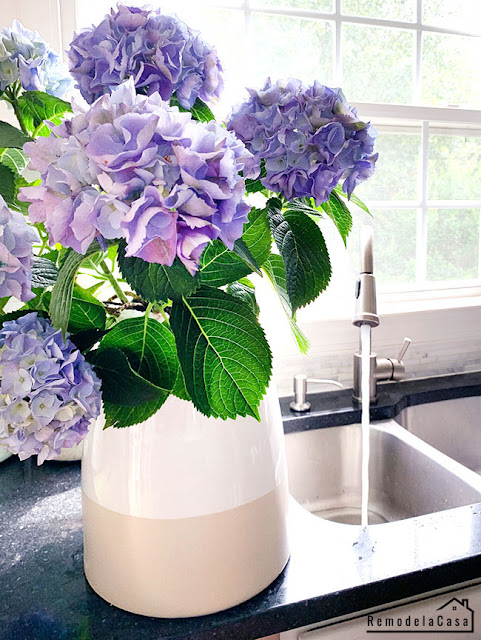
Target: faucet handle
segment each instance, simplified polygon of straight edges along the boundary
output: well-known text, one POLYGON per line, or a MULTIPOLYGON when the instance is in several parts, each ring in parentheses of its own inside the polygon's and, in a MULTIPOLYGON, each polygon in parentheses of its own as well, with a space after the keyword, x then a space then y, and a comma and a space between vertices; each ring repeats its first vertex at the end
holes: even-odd
POLYGON ((408 349, 412 342, 412 341, 409 337, 405 337, 399 353, 397 359, 400 363, 402 361, 408 349))

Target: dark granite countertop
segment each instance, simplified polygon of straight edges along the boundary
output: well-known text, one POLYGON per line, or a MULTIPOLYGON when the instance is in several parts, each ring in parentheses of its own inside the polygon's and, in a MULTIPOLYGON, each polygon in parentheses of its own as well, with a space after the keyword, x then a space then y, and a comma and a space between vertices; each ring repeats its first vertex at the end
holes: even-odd
MULTIPOLYGON (((292 501, 290 514, 291 558, 283 573, 269 588, 248 602, 218 614, 191 619, 154 619, 127 613, 107 604, 87 584, 83 573, 80 474, 80 464, 47 462, 40 468, 30 461, 22 463, 12 458, 0 465, 0 640, 248 640, 348 614, 481 577, 481 504, 372 527, 364 532, 361 527, 341 525, 316 518, 292 501)), ((434 378, 428 381, 410 381, 396 385, 412 394, 404 401, 391 386, 391 407, 409 403, 481 394, 481 373, 434 378), (458 389, 453 397, 448 389, 458 389)), ((328 393, 314 398, 312 415, 307 419, 287 417, 286 429, 314 428, 313 416, 320 414, 318 426, 326 426, 327 404, 332 401, 343 420, 354 422, 355 409, 338 399, 325 400, 328 393)), ((388 410, 381 397, 376 410, 388 410)), ((340 397, 348 398, 343 390, 340 397)))
MULTIPOLYGON (((481 395, 481 371, 458 373, 419 379, 409 379, 401 381, 377 384, 377 402, 371 406, 370 416, 372 421, 394 418, 406 407, 444 400, 481 395)), ((360 404, 352 399, 352 388, 344 389, 312 394, 308 394, 308 399, 311 403, 311 410, 305 413, 293 412, 289 407, 292 398, 280 398, 285 433, 326 427, 360 423, 361 419, 360 404)))

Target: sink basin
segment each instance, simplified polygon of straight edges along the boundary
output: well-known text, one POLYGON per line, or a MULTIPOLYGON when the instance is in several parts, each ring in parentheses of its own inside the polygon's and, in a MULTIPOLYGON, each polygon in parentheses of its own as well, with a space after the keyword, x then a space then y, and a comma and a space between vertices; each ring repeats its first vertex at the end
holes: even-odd
POLYGON ((481 474, 481 396, 460 398, 409 407, 400 413, 395 420, 409 431, 437 449, 472 470, 481 474))
MULTIPOLYGON (((426 443, 392 420, 374 422, 371 426, 370 441, 370 469, 369 524, 377 524, 395 521, 471 504, 481 502, 481 477, 426 443)), ((361 500, 361 425, 347 425, 290 433, 286 435, 286 451, 290 492, 297 501, 312 513, 325 519, 346 524, 360 524, 361 500)))

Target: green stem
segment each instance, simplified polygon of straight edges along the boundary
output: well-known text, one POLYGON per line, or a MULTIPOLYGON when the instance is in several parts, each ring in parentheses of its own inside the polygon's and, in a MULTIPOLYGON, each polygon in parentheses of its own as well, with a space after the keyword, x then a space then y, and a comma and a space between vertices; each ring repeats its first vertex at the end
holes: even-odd
POLYGON ((106 276, 109 282, 117 295, 122 302, 128 303, 129 301, 125 294, 120 287, 117 281, 104 260, 100 261, 100 267, 106 276))
POLYGON ((165 312, 165 306, 168 306, 165 304, 160 307, 158 311, 162 316, 164 320, 168 325, 169 323, 169 319, 166 313, 165 312))
POLYGON ((24 134, 29 135, 29 133, 27 129, 19 106, 18 101, 18 86, 16 91, 13 87, 10 87, 5 90, 4 99, 12 105, 14 112, 21 129, 24 134))
POLYGON ((12 102, 12 104, 13 108, 21 129, 24 134, 29 135, 28 130, 27 130, 22 116, 16 99, 15 98, 12 102))
POLYGON ((142 340, 142 346, 139 365, 139 371, 142 364, 144 356, 145 348, 148 323, 152 309, 154 303, 149 303, 146 309, 144 317, 144 328, 142 340))

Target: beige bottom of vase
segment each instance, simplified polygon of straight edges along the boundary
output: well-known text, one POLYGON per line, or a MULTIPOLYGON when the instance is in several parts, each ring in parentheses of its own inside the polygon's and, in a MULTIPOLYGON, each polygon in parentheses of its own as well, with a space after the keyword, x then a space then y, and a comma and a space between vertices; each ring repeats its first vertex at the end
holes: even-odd
POLYGON ((287 508, 287 488, 285 481, 273 491, 253 501, 225 511, 196 517, 176 519, 154 519, 121 514, 101 506, 83 494, 83 509, 85 525, 85 574, 92 588, 108 602, 130 612, 157 617, 199 616, 223 610, 246 600, 263 590, 278 576, 287 562, 289 556, 285 520, 287 508))

